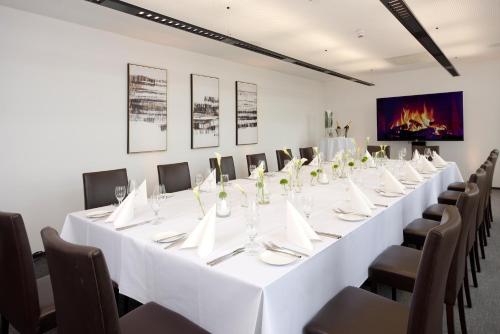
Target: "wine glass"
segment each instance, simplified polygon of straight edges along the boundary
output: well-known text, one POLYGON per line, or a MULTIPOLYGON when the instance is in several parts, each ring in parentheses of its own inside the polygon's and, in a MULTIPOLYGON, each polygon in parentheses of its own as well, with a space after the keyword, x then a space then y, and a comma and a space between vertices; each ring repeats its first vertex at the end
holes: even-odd
POLYGON ((127 193, 130 194, 134 191, 135 191, 136 187, 136 183, 135 180, 131 179, 128 182, 127 193))
POLYGON ((407 150, 406 147, 403 147, 401 151, 401 153, 403 160, 404 160, 407 154, 407 150))
POLYGON ((201 186, 202 182, 203 184, 204 179, 202 174, 196 174, 195 178, 195 182, 196 186, 201 186))
POLYGON ((256 165, 253 164, 249 165, 250 174, 251 173, 253 173, 256 168, 256 165))
POLYGON ((429 161, 429 159, 431 156, 431 149, 428 147, 426 147, 424 151, 424 155, 429 161))
POLYGON ((222 180, 225 185, 229 185, 229 175, 227 174, 222 174, 222 180))
POLYGON ((118 201, 118 205, 120 205, 125 197, 127 192, 126 187, 127 186, 116 186, 115 189, 115 196, 118 201))
POLYGON ((312 195, 308 194, 305 194, 302 199, 302 209, 307 219, 309 219, 313 211, 313 199, 312 195))
POLYGON ((249 240, 245 247, 248 253, 255 256, 258 252, 258 245, 255 240, 258 234, 258 230, 257 229, 260 218, 259 206, 256 200, 250 200, 248 207, 246 211, 246 232, 249 240))
POLYGON ((153 224, 158 224, 162 220, 159 216, 161 197, 161 195, 159 191, 159 187, 157 187, 153 192, 153 193, 150 198, 149 202, 152 210, 153 210, 154 214, 153 224))
POLYGON ((157 190, 158 188, 158 194, 161 200, 162 199, 166 199, 166 194, 167 194, 166 190, 165 185, 161 184, 159 184, 157 190))
POLYGON ((266 164, 265 161, 261 160, 260 162, 259 160, 258 166, 262 166, 262 167, 265 172, 266 168, 266 164))

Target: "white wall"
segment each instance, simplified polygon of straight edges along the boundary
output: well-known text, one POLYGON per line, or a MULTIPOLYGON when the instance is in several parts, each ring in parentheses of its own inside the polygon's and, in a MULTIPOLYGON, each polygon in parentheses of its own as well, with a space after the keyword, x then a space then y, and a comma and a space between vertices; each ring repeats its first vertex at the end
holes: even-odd
POLYGON ((23 213, 33 251, 41 248, 40 229, 48 224, 61 229, 66 213, 83 209, 83 190, 81 173, 85 172, 126 167, 130 177, 139 181, 146 178, 150 187, 157 183, 156 164, 184 161, 189 161, 192 176, 208 170, 208 158, 213 156, 214 151, 234 156, 238 177, 246 176, 245 154, 265 152, 272 170, 276 167, 275 150, 285 146, 292 147, 297 155, 299 146, 313 144, 316 140, 323 109, 323 87, 321 83, 262 69, 242 65, 215 58, 158 45, 0 6, 0 157, 0 210, 23 213), (126 155, 127 130, 127 63, 135 63, 168 69, 168 152, 126 155), (220 77, 220 148, 190 150, 190 73, 220 77), (235 142, 235 80, 257 83, 258 88, 259 145, 237 146, 235 142))
MULTIPOLYGON (((464 142, 436 142, 440 147, 441 154, 444 158, 457 162, 465 179, 481 164, 493 148, 500 148, 500 60, 495 62, 477 63, 458 63, 457 67, 462 76, 453 78, 442 67, 436 68, 402 72, 375 76, 369 80, 377 84, 373 87, 367 87, 340 80, 326 84, 326 105, 340 118, 342 123, 352 119, 353 123, 350 130, 358 142, 364 144, 364 138, 370 135, 372 144, 376 143, 376 98, 453 91, 464 91, 464 142)), ((384 142, 391 145, 391 150, 396 156, 399 149, 404 145, 410 150, 412 143, 402 142, 384 142)), ((496 172, 493 186, 500 186, 500 173, 496 172)))

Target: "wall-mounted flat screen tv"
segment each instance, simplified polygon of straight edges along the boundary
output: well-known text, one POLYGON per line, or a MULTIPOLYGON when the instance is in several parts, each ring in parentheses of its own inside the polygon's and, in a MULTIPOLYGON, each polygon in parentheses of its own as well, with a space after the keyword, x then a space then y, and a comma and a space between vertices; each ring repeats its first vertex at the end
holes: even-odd
POLYGON ((377 98, 377 137, 379 141, 462 141, 464 138, 463 115, 463 91, 458 92, 453 92, 396 97, 382 98, 377 98))

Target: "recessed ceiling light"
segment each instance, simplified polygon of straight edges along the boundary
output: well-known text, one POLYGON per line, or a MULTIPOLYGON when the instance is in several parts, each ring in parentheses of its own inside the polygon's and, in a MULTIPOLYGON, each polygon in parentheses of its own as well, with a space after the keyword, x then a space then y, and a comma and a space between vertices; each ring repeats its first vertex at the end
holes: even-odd
POLYGON ((157 16, 153 19, 158 20, 159 18, 159 16, 157 16))
POLYGON ((153 15, 151 14, 147 14, 147 17, 151 17, 153 15))
POLYGON ((160 21, 165 22, 167 20, 164 18, 160 21))
POLYGON ((137 14, 142 15, 145 13, 142 11, 141 11, 137 14))
POLYGON ((167 22, 169 23, 167 24, 172 24, 174 22, 171 20, 167 22))

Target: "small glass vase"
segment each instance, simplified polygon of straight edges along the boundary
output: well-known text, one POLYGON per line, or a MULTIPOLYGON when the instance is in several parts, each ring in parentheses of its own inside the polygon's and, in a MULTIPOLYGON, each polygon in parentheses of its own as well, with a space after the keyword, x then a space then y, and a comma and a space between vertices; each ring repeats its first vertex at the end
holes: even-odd
POLYGON ((270 204, 269 193, 266 182, 264 181, 260 181, 262 182, 258 182, 257 188, 256 199, 257 203, 262 205, 263 204, 270 204))
POLYGON ((310 183, 311 186, 315 186, 318 182, 318 176, 311 176, 310 183))
POLYGON ((288 194, 289 188, 289 184, 281 184, 281 195, 283 196, 287 196, 288 194))
POLYGON ((300 176, 300 169, 295 169, 293 172, 292 178, 292 182, 291 189, 293 189, 296 193, 300 193, 302 190, 302 186, 303 186, 301 177, 300 176))
POLYGON ((329 183, 329 180, 327 174, 325 172, 321 172, 318 177, 318 183, 324 185, 329 183))
POLYGON ((221 189, 217 194, 216 207, 216 213, 217 217, 229 217, 231 214, 231 207, 229 198, 228 193, 221 189))

